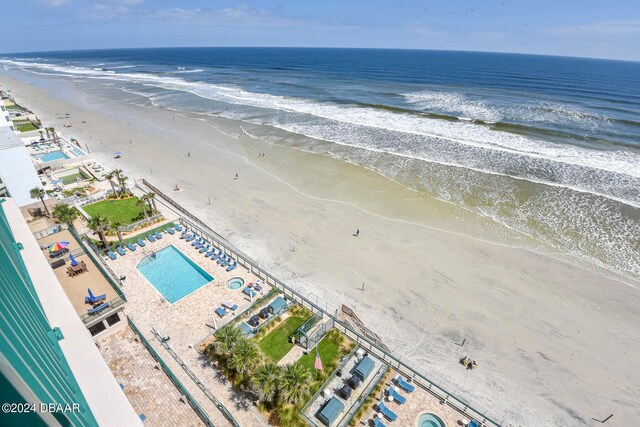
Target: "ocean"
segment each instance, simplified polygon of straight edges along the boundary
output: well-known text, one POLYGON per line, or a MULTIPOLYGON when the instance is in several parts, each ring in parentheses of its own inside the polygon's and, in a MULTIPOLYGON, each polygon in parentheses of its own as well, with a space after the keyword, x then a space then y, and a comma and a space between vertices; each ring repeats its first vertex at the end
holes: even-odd
POLYGON ((223 117, 248 124, 241 129, 248 135, 271 143, 329 155, 370 169, 410 188, 480 216, 538 243, 548 252, 560 254, 633 278, 640 278, 640 63, 589 59, 507 54, 435 51, 348 49, 238 48, 166 48, 8 54, 0 56, 2 66, 93 83, 130 95, 131 102, 203 115, 223 117))

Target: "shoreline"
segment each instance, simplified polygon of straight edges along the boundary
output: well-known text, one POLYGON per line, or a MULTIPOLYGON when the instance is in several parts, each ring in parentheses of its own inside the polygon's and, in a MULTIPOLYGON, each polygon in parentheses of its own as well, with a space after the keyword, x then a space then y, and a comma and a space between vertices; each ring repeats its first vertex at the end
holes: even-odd
MULTIPOLYGON (((354 169, 359 166, 342 164, 334 170, 324 170, 340 161, 265 144, 212 133, 208 121, 195 119, 159 109, 149 109, 111 100, 96 100, 104 106, 88 110, 39 89, 5 79, 4 72, 0 80, 45 121, 62 125, 52 112, 59 107, 72 112, 74 127, 81 117, 88 117, 86 126, 68 129, 83 143, 89 142, 91 154, 110 166, 117 165, 134 177, 147 177, 165 190, 173 188, 174 178, 184 190, 173 197, 287 282, 308 293, 352 306, 369 326, 401 354, 439 374, 433 376, 456 386, 462 398, 468 397, 524 425, 534 420, 576 422, 570 412, 577 413, 584 420, 591 419, 589 409, 607 411, 614 403, 600 401, 619 389, 613 384, 603 391, 602 381, 634 384, 631 355, 640 348, 640 337, 620 329, 626 324, 637 324, 637 289, 623 289, 617 282, 543 255, 479 241, 414 224, 376 216, 373 210, 416 209, 407 214, 437 223, 438 216, 449 213, 442 207, 431 207, 430 217, 420 210, 425 204, 401 199, 396 207, 380 206, 378 193, 368 194, 367 209, 347 202, 354 187, 393 192, 399 185, 354 169), (467 351, 476 355, 481 368, 470 375, 457 368, 460 348, 454 344, 470 336, 467 351), (330 197, 312 199, 290 183, 302 167, 305 172, 318 172, 320 180, 297 178, 316 194, 330 197), (264 171, 253 164, 248 150, 268 152, 264 171), (116 161, 107 155, 124 146, 125 158, 116 161), (582 342, 580 328, 591 329, 589 339, 599 343, 582 342), (198 198, 208 193, 213 194, 211 207, 198 198), (350 236, 356 226, 364 232, 357 238, 350 236), (96 144, 108 135, 119 141, 96 144), (175 145, 183 139, 194 141, 192 146, 175 145), (364 280, 370 293, 356 289, 364 280), (239 181, 233 180, 233 170, 240 171, 239 181), (530 363, 533 372, 521 372, 530 363), (139 122, 130 127, 131 116, 139 122), (135 141, 129 148, 127 135, 135 141), (630 348, 619 343, 626 339, 630 348), (579 283, 592 283, 582 289, 579 283), (190 149, 191 159, 183 154, 190 149), (172 129, 161 130, 168 123, 172 129)), ((616 414, 625 413, 625 405, 617 403, 616 414)), ((629 388, 629 403, 639 394, 629 388)), ((639 413, 628 410, 630 418, 639 413)), ((89 93, 83 102, 96 96, 89 93)))

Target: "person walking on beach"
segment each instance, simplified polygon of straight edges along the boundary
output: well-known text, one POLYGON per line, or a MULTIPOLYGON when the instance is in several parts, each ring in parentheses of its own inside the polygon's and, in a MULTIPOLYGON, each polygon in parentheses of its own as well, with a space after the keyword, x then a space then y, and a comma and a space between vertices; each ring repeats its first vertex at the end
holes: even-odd
POLYGON ((190 157, 190 152, 188 152, 187 155, 187 157, 190 157))
POLYGON ((357 228, 356 231, 354 235, 356 237, 358 237, 360 232, 359 228, 358 230, 357 228))
POLYGON ((235 177, 235 178, 233 179, 238 180, 238 172, 237 174, 236 172, 235 177))

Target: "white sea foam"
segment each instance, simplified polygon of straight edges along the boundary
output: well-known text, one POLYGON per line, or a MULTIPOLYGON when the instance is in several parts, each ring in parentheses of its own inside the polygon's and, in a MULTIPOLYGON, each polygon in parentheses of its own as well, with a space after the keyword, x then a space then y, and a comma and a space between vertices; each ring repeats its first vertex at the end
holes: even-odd
MULTIPOLYGON (((627 185, 634 186, 640 176, 640 156, 629 151, 603 151, 550 142, 494 130, 475 124, 428 119, 412 115, 354 105, 340 105, 247 91, 237 87, 198 82, 188 82, 178 77, 162 76, 145 73, 111 73, 88 68, 18 61, 2 61, 24 68, 32 67, 79 76, 135 82, 166 89, 189 92, 200 97, 217 101, 256 108, 275 112, 268 117, 258 118, 262 122, 315 138, 325 139, 359 147, 386 151, 430 161, 442 161, 442 157, 459 166, 500 173, 510 170, 520 177, 545 182, 545 176, 550 176, 552 185, 564 185, 590 192, 607 195, 606 186, 607 177, 600 177, 597 189, 592 184, 594 175, 610 173, 613 180, 631 181, 609 195, 619 200, 625 200, 637 206, 640 202, 640 196, 632 194, 625 196, 627 185), (534 175, 518 174, 528 167, 534 175), (374 131, 384 134, 390 132, 395 134, 382 138, 374 131)), ((417 102, 428 102, 439 105, 451 102, 470 113, 486 114, 487 118, 495 112, 485 105, 469 101, 462 96, 452 93, 421 92, 412 95, 417 102)), ((583 117, 578 113, 572 112, 577 118, 583 117)))

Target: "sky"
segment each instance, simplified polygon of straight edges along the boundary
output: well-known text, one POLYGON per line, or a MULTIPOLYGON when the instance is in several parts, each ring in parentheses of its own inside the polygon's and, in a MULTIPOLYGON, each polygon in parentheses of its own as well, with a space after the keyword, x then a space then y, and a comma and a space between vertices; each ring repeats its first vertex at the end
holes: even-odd
POLYGON ((640 61, 640 0, 394 0, 287 0, 274 1, 188 0, 23 0, 2 2, 3 30, 0 36, 0 53, 63 50, 144 47, 209 46, 269 46, 395 48, 508 52, 619 59, 640 61))

